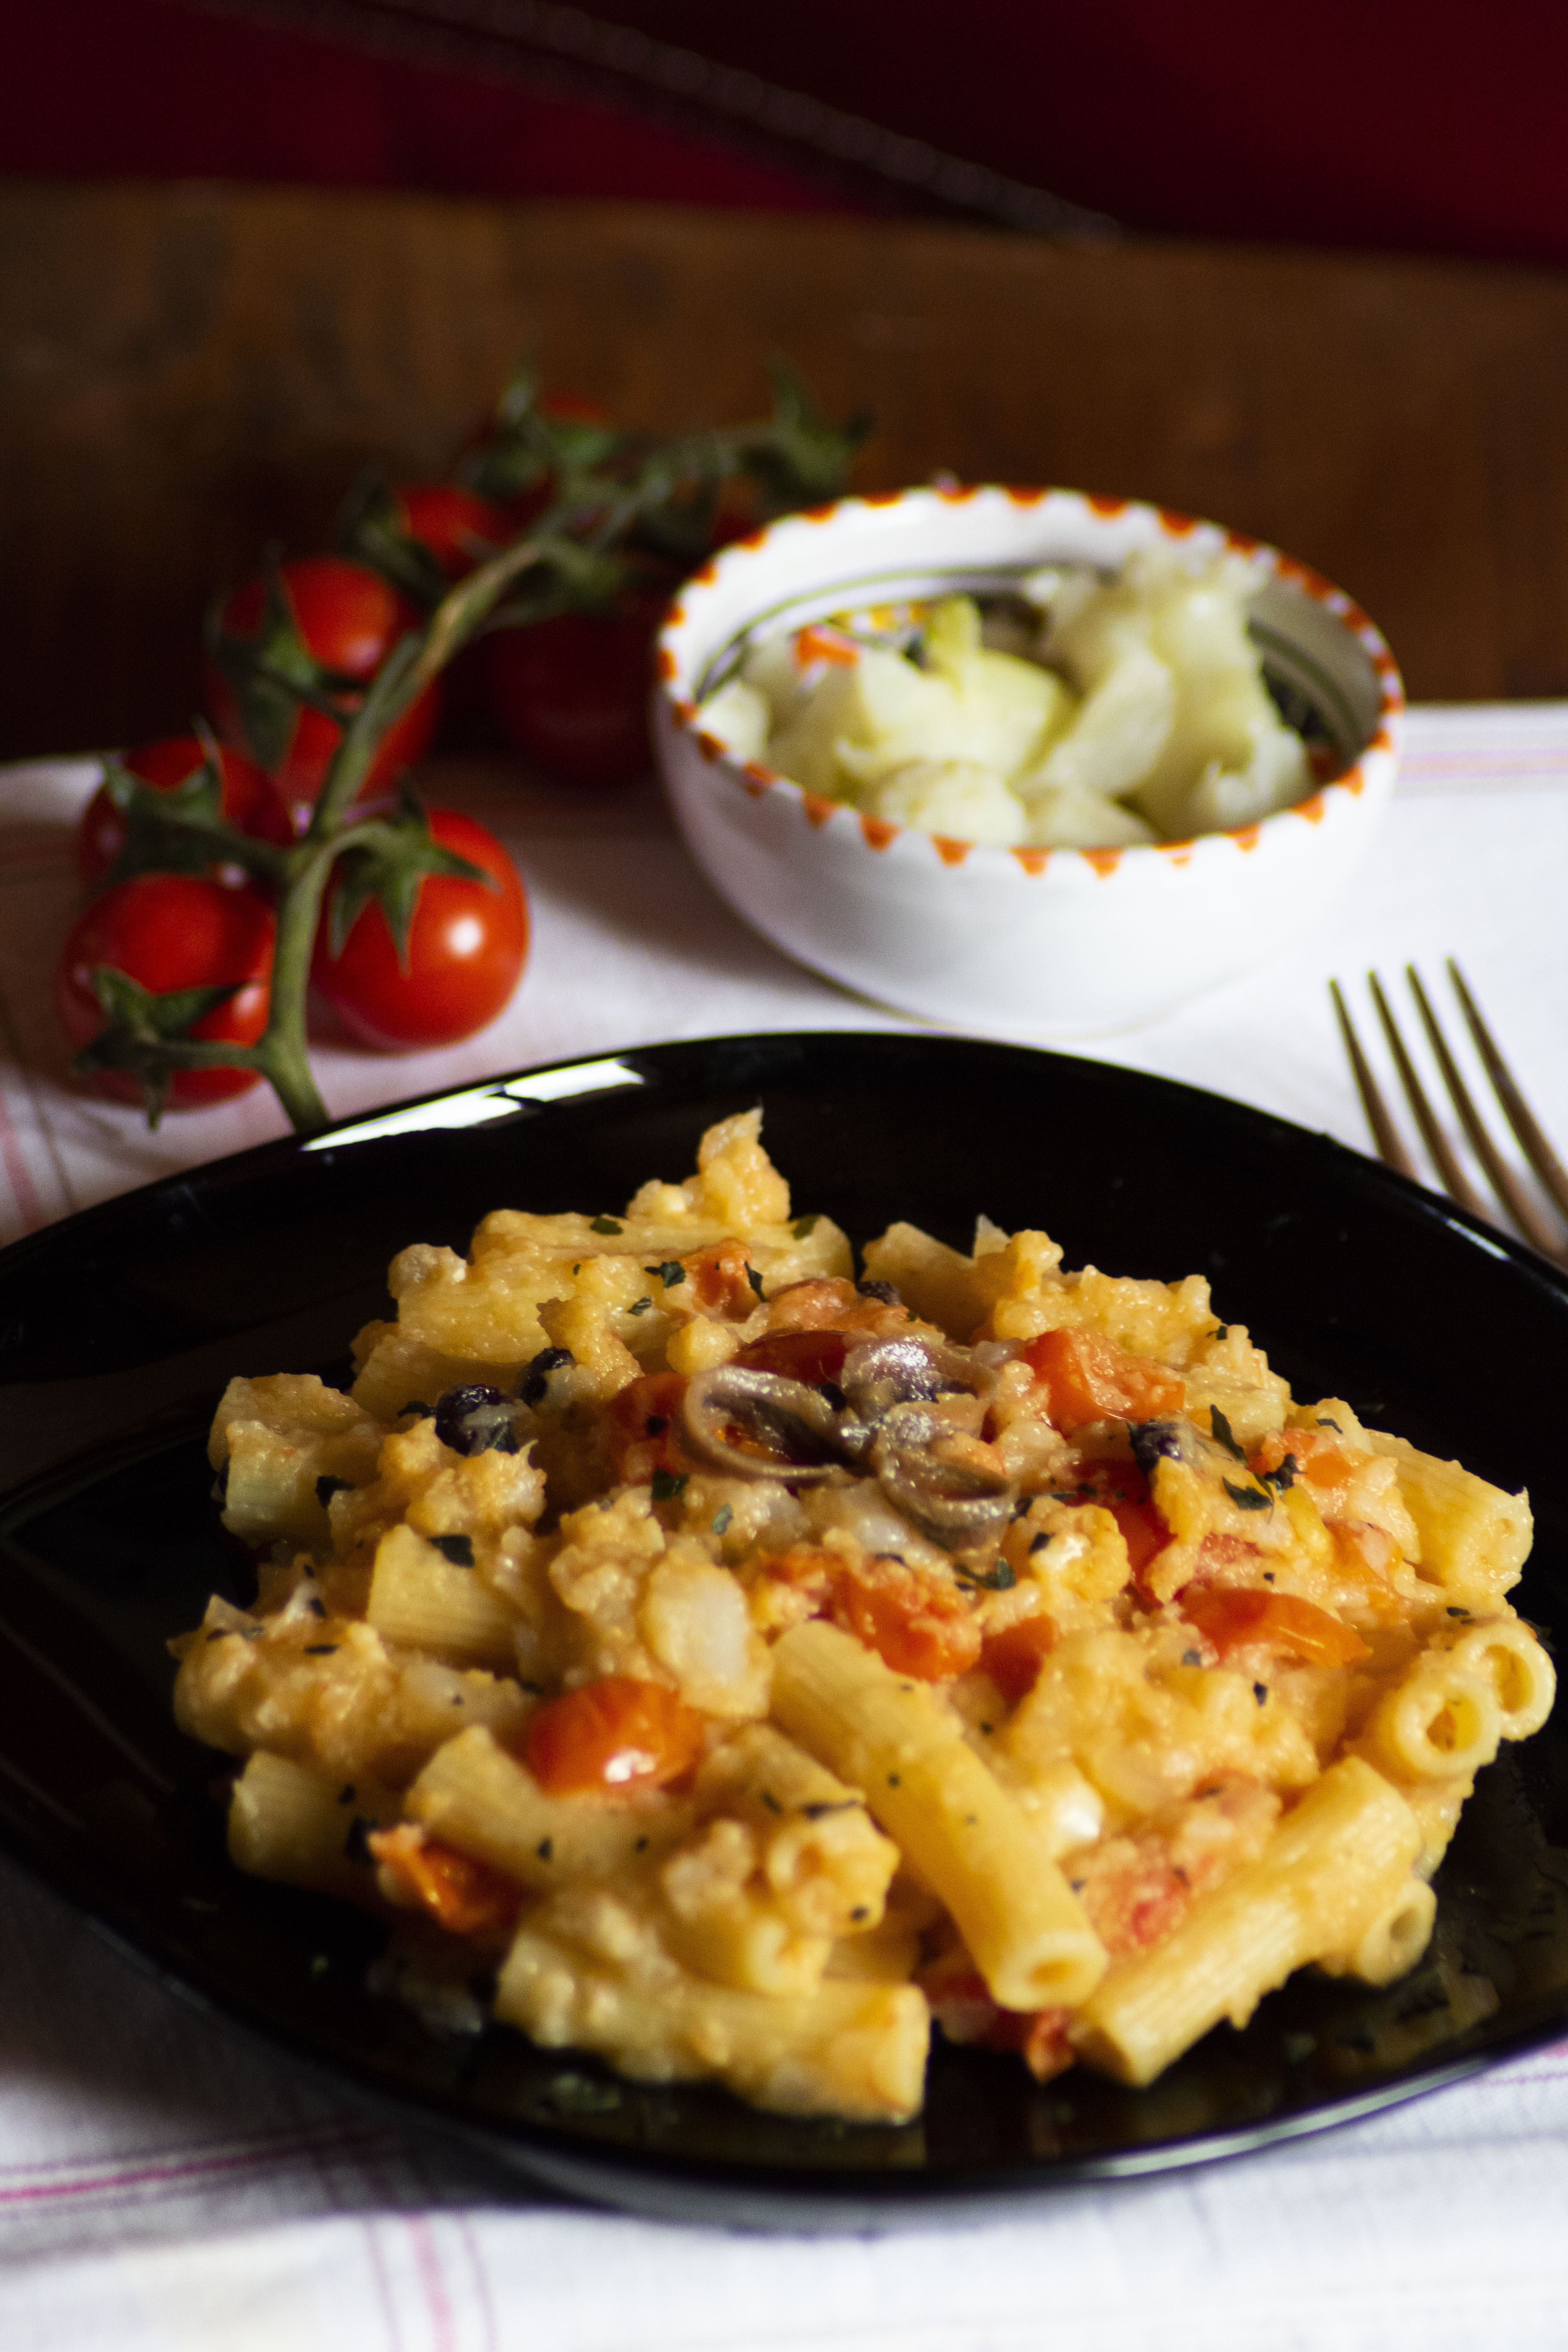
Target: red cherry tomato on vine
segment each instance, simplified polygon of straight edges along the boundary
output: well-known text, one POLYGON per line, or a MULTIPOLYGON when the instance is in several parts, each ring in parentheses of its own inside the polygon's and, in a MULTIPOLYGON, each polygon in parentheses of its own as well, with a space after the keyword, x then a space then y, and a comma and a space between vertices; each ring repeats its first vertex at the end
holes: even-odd
POLYGON ((528 761, 553 782, 592 789, 612 789, 638 780, 653 764, 648 725, 653 641, 668 604, 668 589, 663 585, 630 590, 612 614, 568 613, 521 628, 499 630, 485 640, 492 699, 509 736, 528 761))
POLYGON ((477 822, 455 811, 431 811, 429 821, 434 840, 494 876, 498 887, 440 874, 424 876, 401 965, 384 909, 374 900, 361 910, 338 957, 331 956, 326 908, 315 940, 311 985, 343 1029, 358 1042, 382 1051, 399 1052, 454 1044, 481 1030, 503 1009, 514 992, 528 955, 529 922, 526 900, 516 869, 502 845, 477 822))
MULTIPOLYGON (((57 971, 57 1011, 73 1051, 94 1042, 107 1024, 90 978, 94 967, 112 966, 156 994, 196 986, 237 982, 236 992, 195 1026, 193 1036, 253 1045, 267 1026, 275 927, 272 910, 256 893, 197 877, 146 873, 115 887, 86 908, 68 934, 57 971)), ((254 1070, 212 1068, 174 1071, 169 1082, 168 1101, 172 1108, 195 1108, 243 1093, 258 1082, 254 1070)), ((135 1076, 127 1071, 92 1073, 89 1083, 102 1095, 139 1104, 143 1096, 135 1076)))
MULTIPOLYGON (((299 646, 323 675, 323 685, 355 708, 360 696, 332 684, 336 678, 368 683, 400 636, 418 625, 419 614, 378 573, 342 557, 322 555, 289 561, 279 568, 299 646)), ((321 788, 342 731, 335 720, 301 705, 284 754, 269 770, 302 826, 321 788)), ((384 735, 360 794, 368 798, 390 785, 401 769, 416 761, 427 746, 438 715, 438 681, 433 681, 384 735)), ((259 576, 247 581, 228 598, 220 617, 223 634, 241 639, 257 635, 263 624, 267 585, 259 576)), ((214 716, 225 739, 250 750, 241 702, 232 684, 209 658, 206 679, 214 716)))
MULTIPOLYGON (((219 746, 221 814, 229 824, 258 839, 285 847, 293 842, 294 831, 288 806, 270 777, 244 752, 228 746, 219 746)), ((77 846, 78 869, 84 887, 96 889, 121 853, 126 835, 126 822, 104 786, 89 801, 79 822, 77 846)), ((120 765, 156 791, 175 792, 202 769, 206 754, 195 735, 157 740, 121 755, 120 765)), ((214 869, 214 878, 226 879, 240 871, 236 866, 214 869)))
POLYGON ((464 577, 510 542, 517 529, 510 515, 495 503, 458 486, 445 484, 404 485, 395 491, 399 520, 405 535, 422 543, 447 579, 454 581, 464 577))

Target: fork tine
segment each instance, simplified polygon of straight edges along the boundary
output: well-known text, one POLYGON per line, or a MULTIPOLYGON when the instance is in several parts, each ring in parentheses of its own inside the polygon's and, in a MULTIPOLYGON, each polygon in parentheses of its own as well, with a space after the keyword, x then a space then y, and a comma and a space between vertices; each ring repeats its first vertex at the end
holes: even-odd
POLYGON ((1337 981, 1331 978, 1330 988, 1348 1055, 1381 1160, 1396 1171, 1415 1181, 1417 1173, 1391 1118, 1357 1037, 1337 981))
POLYGON ((1568 1218, 1568 1173, 1528 1107, 1484 1020, 1456 960, 1447 960, 1449 975, 1471 1033, 1509 1123, 1531 1167, 1563 1214, 1568 1218))
MULTIPOLYGON (((1470 1213, 1483 1217, 1488 1213, 1485 1203, 1462 1170, 1436 1116, 1403 1041, 1376 972, 1368 973, 1369 987, 1407 1100, 1415 1118, 1424 1140, 1450 1197, 1470 1213)), ((1444 1073, 1451 1095, 1459 1075, 1445 1063, 1444 1073)), ((1438 1046, 1440 1060, 1447 1049, 1438 1046)), ((1409 974, 1418 992, 1412 970, 1409 974)))
MULTIPOLYGON (((1406 975, 1453 1105, 1498 1196, 1521 1233, 1542 1254, 1557 1258, 1561 1254, 1561 1243, 1546 1225, 1497 1150, 1452 1055, 1414 965, 1406 967, 1406 975)), ((1473 1196, 1463 1204, 1484 1210, 1473 1196)))

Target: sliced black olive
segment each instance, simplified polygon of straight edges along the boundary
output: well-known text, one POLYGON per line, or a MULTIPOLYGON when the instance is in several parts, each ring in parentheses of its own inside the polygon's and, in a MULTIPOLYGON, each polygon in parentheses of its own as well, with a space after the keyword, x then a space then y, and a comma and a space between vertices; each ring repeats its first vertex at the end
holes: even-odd
POLYGON ((570 1350, 561 1347, 549 1347, 538 1352, 525 1369, 519 1391, 521 1401, 529 1405, 537 1405, 545 1395, 551 1374, 573 1363, 574 1360, 570 1350))
POLYGON ((444 1392, 437 1402, 435 1417, 437 1436, 443 1444, 463 1455, 474 1455, 491 1449, 515 1454, 519 1444, 512 1422, 512 1402, 500 1390, 485 1383, 460 1384, 444 1392))

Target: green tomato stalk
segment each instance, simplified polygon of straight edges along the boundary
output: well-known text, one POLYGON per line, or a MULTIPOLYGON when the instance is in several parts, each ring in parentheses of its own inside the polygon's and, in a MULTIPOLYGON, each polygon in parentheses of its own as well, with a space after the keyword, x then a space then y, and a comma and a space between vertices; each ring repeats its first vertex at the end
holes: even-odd
MULTIPOLYGON (((495 887, 491 876, 434 842, 416 798, 405 788, 396 812, 354 815, 359 794, 386 734, 462 646, 489 627, 527 625, 564 610, 606 609, 649 554, 694 562, 703 551, 723 483, 743 474, 769 514, 837 494, 868 421, 828 427, 794 373, 778 362, 773 415, 757 425, 655 442, 608 427, 551 418, 524 373, 502 395, 494 438, 467 468, 472 486, 504 495, 534 479, 550 485, 549 504, 521 538, 436 600, 426 621, 395 646, 356 707, 336 701, 318 682, 274 661, 268 639, 249 656, 216 647, 226 663, 248 661, 276 720, 306 704, 338 720, 343 732, 303 835, 289 847, 256 840, 222 819, 217 745, 207 737, 207 777, 183 797, 158 793, 110 766, 109 788, 127 818, 127 845, 112 878, 145 870, 202 871, 214 863, 237 866, 268 888, 277 908, 268 1025, 253 1045, 198 1039, 189 1032, 236 991, 229 985, 153 993, 109 966, 92 973, 107 1027, 76 1059, 79 1070, 130 1070, 142 1083, 151 1123, 158 1123, 174 1071, 216 1066, 253 1069, 270 1084, 297 1133, 314 1133, 330 1123, 307 1054, 306 1004, 312 952, 329 887, 335 947, 370 897, 384 905, 401 954, 424 874, 447 872, 495 887)), ((409 572, 409 551, 390 540, 374 481, 356 490, 345 516, 346 547, 408 593, 424 578, 428 604, 437 592, 428 570, 409 572)))

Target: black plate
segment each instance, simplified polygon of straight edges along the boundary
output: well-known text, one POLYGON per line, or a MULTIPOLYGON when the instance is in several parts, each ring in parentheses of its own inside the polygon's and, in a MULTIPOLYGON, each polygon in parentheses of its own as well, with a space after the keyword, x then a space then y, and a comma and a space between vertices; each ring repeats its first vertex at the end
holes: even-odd
POLYGON ((243 1878, 225 1863, 210 1758, 173 1729, 166 1635, 196 1621, 212 1587, 247 1599, 246 1572, 215 1526, 202 1439, 228 1374, 315 1369, 341 1377, 346 1340, 382 1304, 386 1259, 413 1239, 462 1245, 489 1208, 617 1208, 646 1176, 681 1177, 707 1123, 761 1101, 770 1146, 802 1206, 831 1212, 861 1244, 898 1214, 965 1246, 978 1210, 1003 1225, 1046 1224, 1075 1263, 1165 1277, 1205 1272, 1220 1311, 1246 1320, 1300 1394, 1342 1393, 1364 1415, 1535 1499, 1539 1533, 1521 1605, 1548 1630, 1564 1623, 1568 1522, 1555 1405, 1568 1346, 1568 1284, 1552 1269, 1359 1156, 1240 1106, 1128 1071, 1016 1048, 920 1036, 813 1034, 674 1045, 486 1086, 316 1139, 268 1146, 103 1205, 0 1254, 0 1840, 174 1986, 538 2179, 647 2210, 791 2228, 892 2226, 963 2206, 980 2212, 1073 2179, 1142 2172, 1235 2153, 1378 2108, 1563 2029, 1568 2001, 1568 1726, 1552 1726, 1485 1773, 1443 1872, 1436 1958, 1385 1993, 1304 1977, 1263 2004, 1246 2033, 1221 2027, 1142 2095, 1076 2073, 1041 2088, 1012 2060, 939 2049, 922 2119, 900 2130, 792 2122, 755 2113, 714 2092, 639 2088, 500 2029, 475 2044, 442 2042, 363 1985, 380 1931, 332 1902, 243 1878))

